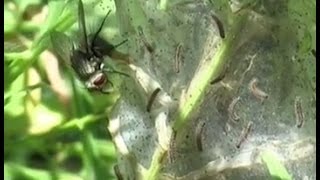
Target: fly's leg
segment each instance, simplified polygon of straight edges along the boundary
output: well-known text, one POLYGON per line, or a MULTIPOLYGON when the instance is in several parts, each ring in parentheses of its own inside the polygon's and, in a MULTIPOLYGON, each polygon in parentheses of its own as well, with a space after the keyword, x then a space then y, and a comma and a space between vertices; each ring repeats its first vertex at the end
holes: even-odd
POLYGON ((111 81, 107 81, 109 82, 104 86, 105 87, 101 89, 100 92, 105 94, 109 94, 113 92, 114 90, 114 86, 112 82, 111 81), (111 87, 107 85, 110 84, 111 86, 111 87))
POLYGON ((114 49, 111 53, 110 57, 115 60, 119 60, 119 62, 126 64, 130 64, 132 63, 129 55, 127 54, 125 54, 115 50, 114 49))
POLYGON ((112 73, 116 73, 127 77, 131 77, 129 75, 123 72, 118 71, 111 68, 104 68, 104 71, 107 72, 112 73))
MULTIPOLYGON (((113 92, 114 91, 114 87, 113 83, 109 80, 105 86, 100 91, 105 94, 109 94, 113 92), (111 86, 111 87, 107 85, 110 84, 111 86)), ((103 70, 104 72, 109 73, 115 73, 125 76, 130 77, 129 75, 123 72, 117 71, 111 68, 105 68, 104 66, 103 70)))

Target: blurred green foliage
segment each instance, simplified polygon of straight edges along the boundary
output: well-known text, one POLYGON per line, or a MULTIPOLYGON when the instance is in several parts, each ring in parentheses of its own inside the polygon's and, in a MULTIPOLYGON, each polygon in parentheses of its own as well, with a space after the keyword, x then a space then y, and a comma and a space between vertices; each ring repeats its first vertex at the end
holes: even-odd
MULTIPOLYGON (((86 89, 82 88, 74 76, 62 66, 60 72, 62 79, 56 77, 54 61, 50 56, 50 32, 54 30, 71 34, 77 30, 77 0, 6 0, 4 4, 4 31, 5 39, 4 68, 4 159, 4 169, 5 179, 114 179, 112 167, 116 160, 116 152, 107 129, 108 121, 107 116, 119 96, 117 92, 107 95, 97 93, 89 94, 86 89), (65 84, 67 88, 62 88, 60 83, 65 84)), ((294 32, 300 41, 297 50, 297 58, 305 58, 311 49, 315 49, 315 1, 278 1, 288 3, 278 7, 287 9, 286 14, 280 14, 274 7, 273 1, 255 0, 238 1, 249 6, 252 10, 269 18, 279 19, 279 24, 284 22, 286 26, 279 26, 279 30, 289 26, 280 17, 289 17, 292 29, 298 29, 294 32)), ((92 22, 91 20, 103 18, 110 8, 112 12, 105 25, 103 32, 109 32, 103 36, 120 36, 115 15, 115 8, 112 0, 83 0, 86 8, 86 16, 87 22, 92 22)), ((272 175, 289 178, 285 169, 271 155, 267 154, 263 157, 272 175)), ((147 20, 141 7, 135 4, 130 8, 136 10, 128 12, 131 17, 135 17, 131 24, 135 29, 141 24, 147 24, 147 20)), ((284 39, 278 43, 283 47, 287 48, 286 44, 292 38, 292 33, 278 35, 284 39)), ((158 2, 159 9, 165 11, 170 1, 163 0, 158 2)), ((309 77, 314 77, 315 67, 311 64, 306 66, 309 77)), ((151 166, 150 174, 157 174, 157 166, 151 166)), ((285 31, 274 31, 279 32, 289 32, 285 31)))
MULTIPOLYGON (((4 86, 4 167, 5 179, 114 179, 113 166, 116 160, 116 151, 107 130, 108 121, 107 115, 119 94, 103 95, 98 93, 90 94, 78 84, 74 76, 63 69, 59 72, 63 78, 56 77, 60 69, 49 63, 53 63, 57 60, 51 57, 47 49, 50 49, 49 35, 52 30, 68 32, 77 30, 77 1, 73 0, 66 1, 60 0, 9 0, 4 2, 4 33, 5 37, 4 86), (68 88, 62 88, 64 84, 68 88), (57 85, 59 80, 61 86, 57 85)), ((100 11, 86 11, 86 18, 102 18, 108 10, 113 8, 112 1, 105 2, 99 1, 83 1, 88 10, 100 6, 100 11)), ((110 27, 110 21, 115 23, 111 20, 105 24, 105 28, 110 27)))

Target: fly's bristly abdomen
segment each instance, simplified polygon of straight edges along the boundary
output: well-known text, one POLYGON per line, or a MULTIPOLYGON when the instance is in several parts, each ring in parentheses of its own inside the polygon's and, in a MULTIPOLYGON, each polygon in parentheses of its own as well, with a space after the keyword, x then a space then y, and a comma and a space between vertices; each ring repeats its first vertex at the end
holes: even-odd
POLYGON ((80 79, 84 80, 88 80, 97 70, 100 70, 102 59, 91 57, 79 50, 74 50, 76 51, 73 51, 71 59, 71 65, 75 72, 76 72, 80 79))

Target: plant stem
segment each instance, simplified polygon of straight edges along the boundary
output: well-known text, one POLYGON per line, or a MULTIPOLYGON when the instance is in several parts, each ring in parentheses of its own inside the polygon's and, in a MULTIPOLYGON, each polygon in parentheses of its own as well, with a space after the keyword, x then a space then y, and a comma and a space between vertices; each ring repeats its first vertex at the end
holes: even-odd
MULTIPOLYGON (((227 36, 220 46, 212 59, 208 63, 204 62, 200 66, 199 70, 192 80, 185 97, 186 97, 185 102, 181 104, 178 110, 173 126, 174 132, 179 133, 184 128, 190 118, 189 117, 192 112, 198 107, 200 101, 204 94, 205 90, 210 83, 212 79, 212 77, 217 78, 220 74, 225 66, 230 60, 227 58, 232 54, 234 47, 237 43, 240 38, 241 31, 243 26, 244 26, 249 14, 245 13, 240 16, 235 17, 235 22, 232 26, 231 30, 227 36)), ((162 166, 162 162, 160 161, 165 155, 166 151, 162 149, 159 145, 154 152, 152 160, 149 170, 144 175, 145 179, 152 180, 158 179, 157 178, 160 170, 162 166)))
POLYGON ((223 70, 223 69, 231 60, 227 58, 232 54, 234 47, 237 43, 240 38, 239 34, 241 34, 241 30, 247 19, 247 15, 244 14, 236 19, 234 24, 230 32, 227 36, 226 40, 222 42, 221 46, 218 49, 214 56, 207 65, 206 63, 201 64, 199 70, 192 80, 190 85, 185 96, 187 98, 184 102, 179 108, 173 125, 173 129, 177 132, 184 128, 190 118, 189 117, 192 112, 198 107, 200 101, 204 94, 206 88, 209 86, 212 79, 218 78, 223 70))

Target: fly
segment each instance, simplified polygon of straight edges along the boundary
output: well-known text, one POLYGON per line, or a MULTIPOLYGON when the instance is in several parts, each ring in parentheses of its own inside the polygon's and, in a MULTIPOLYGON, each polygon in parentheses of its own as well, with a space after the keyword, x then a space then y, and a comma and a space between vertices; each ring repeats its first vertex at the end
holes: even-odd
POLYGON ((108 80, 107 72, 116 73, 128 76, 127 74, 120 72, 114 70, 106 67, 104 61, 105 56, 113 57, 122 53, 118 52, 114 49, 128 41, 125 40, 115 46, 100 37, 99 35, 106 20, 111 11, 107 13, 96 32, 92 34, 87 35, 83 4, 81 0, 79 0, 78 5, 78 22, 81 39, 80 43, 76 45, 72 42, 68 36, 63 33, 55 31, 51 33, 51 41, 53 46, 55 50, 60 56, 60 58, 64 59, 69 64, 88 90, 94 90, 99 91, 103 93, 109 93, 111 92, 107 85, 108 84, 113 86, 112 82, 108 80))

